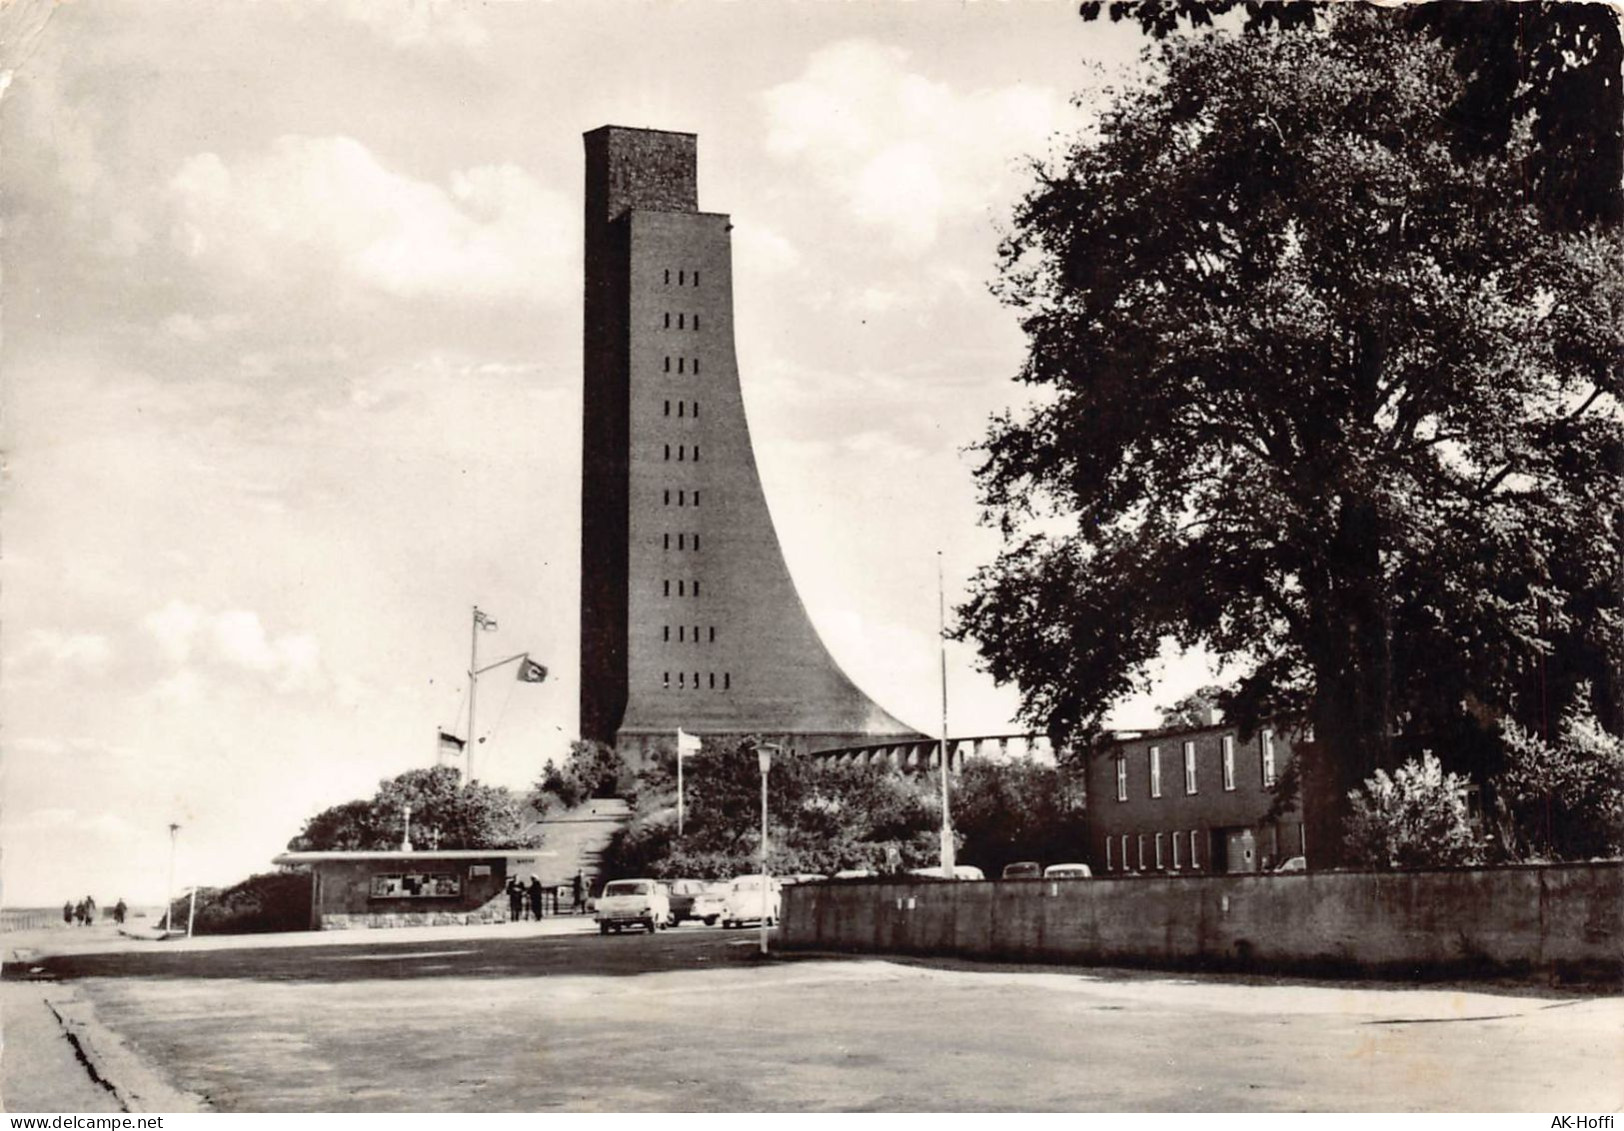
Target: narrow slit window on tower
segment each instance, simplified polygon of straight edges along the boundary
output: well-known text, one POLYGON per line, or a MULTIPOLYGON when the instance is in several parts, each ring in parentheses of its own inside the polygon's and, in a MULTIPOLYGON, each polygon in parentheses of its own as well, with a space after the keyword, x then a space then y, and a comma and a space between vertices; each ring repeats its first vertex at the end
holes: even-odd
POLYGON ((662 686, 668 690, 670 686, 670 674, 668 670, 663 675, 663 679, 662 686))
POLYGON ((699 375, 700 371, 700 362, 698 358, 694 358, 693 361, 693 368, 692 370, 695 375, 699 375))
POLYGON ((685 498, 687 493, 683 490, 679 488, 678 495, 678 505, 682 506, 686 505, 685 498))
POLYGON ((709 688, 714 690, 716 686, 715 673, 711 672, 709 675, 709 688))
POLYGON ((665 444, 664 447, 664 460, 669 461, 671 457, 671 448, 669 444, 665 444))
POLYGON ((664 328, 669 329, 670 327, 670 312, 664 312, 664 328))
POLYGON ((664 501, 663 505, 670 506, 671 494, 669 489, 664 490, 664 501))
POLYGON ((677 588, 678 596, 685 596, 685 581, 679 578, 677 588))
POLYGON ((700 275, 697 269, 693 273, 693 284, 695 287, 699 286, 700 275))
MULTIPOLYGON (((686 402, 678 401, 678 415, 680 419, 685 416, 686 406, 686 402)), ((670 415, 668 410, 666 415, 670 415)))
POLYGON ((685 457, 685 445, 679 445, 677 450, 678 452, 678 462, 684 461, 685 457))
POLYGON ((692 320, 693 324, 692 328, 697 332, 700 328, 700 318, 698 313, 696 312, 693 316, 692 320))
POLYGON ((714 642, 716 638, 716 630, 714 625, 709 626, 709 642, 714 642))
POLYGON ((699 403, 696 401, 692 403, 692 415, 696 420, 700 414, 700 408, 699 403))
POLYGON ((665 269, 664 274, 664 284, 669 285, 671 281, 671 273, 669 269, 665 269))
POLYGON ((698 579, 695 579, 692 584, 692 595, 697 598, 700 594, 700 583, 698 579))
POLYGON ((679 633, 678 638, 679 642, 685 642, 685 636, 686 626, 679 625, 679 633))
POLYGON ((681 374, 685 372, 685 358, 679 357, 678 360, 678 373, 681 374))
POLYGON ((696 507, 700 505, 699 491, 697 488, 693 494, 693 505, 696 507))
POLYGON ((693 674, 693 686, 696 691, 700 688, 700 673, 696 671, 693 674))
POLYGON ((663 642, 669 642, 669 625, 663 626, 663 642))
POLYGON ((670 583, 669 579, 663 580, 663 595, 669 597, 670 595, 670 583))
POLYGON ((664 543, 663 547, 666 551, 670 549, 670 537, 669 533, 664 533, 664 543))
MULTIPOLYGON (((678 277, 678 281, 679 285, 684 285, 685 280, 683 271, 679 270, 678 277)), ((669 277, 669 270, 666 275, 669 277)))
MULTIPOLYGON (((671 401, 667 400, 664 403, 664 408, 663 415, 669 417, 671 401)), ((681 402, 679 402, 679 416, 681 413, 681 402)))
POLYGON ((692 641, 697 644, 701 641, 700 625, 693 626, 692 641))
POLYGON ((686 689, 686 672, 679 672, 678 681, 678 685, 679 689, 686 689))
MULTIPOLYGON (((685 533, 678 533, 678 549, 681 550, 685 548, 685 533)), ((669 535, 667 537, 669 540, 669 535)))
POLYGON ((700 535, 696 532, 693 536, 693 540, 692 547, 694 551, 698 551, 700 548, 700 535))
POLYGON ((678 317, 678 328, 681 329, 685 328, 685 315, 679 312, 678 317))
POLYGON ((700 450, 699 445, 693 445, 693 459, 696 463, 700 458, 700 450))
POLYGON ((731 680, 730 673, 724 672, 724 690, 729 690, 731 685, 731 680))
POLYGON ((670 358, 668 355, 664 357, 664 372, 668 373, 671 371, 670 358))

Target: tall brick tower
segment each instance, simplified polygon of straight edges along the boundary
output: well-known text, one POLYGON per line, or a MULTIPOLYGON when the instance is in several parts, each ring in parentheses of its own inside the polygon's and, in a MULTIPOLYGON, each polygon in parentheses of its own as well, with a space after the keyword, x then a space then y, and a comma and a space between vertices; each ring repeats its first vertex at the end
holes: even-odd
POLYGON ((839 668, 814 630, 786 567, 757 473, 741 396, 734 346, 729 216, 697 211, 696 135, 606 126, 586 134, 580 727, 584 736, 639 754, 673 740, 678 728, 708 736, 761 735, 802 753, 885 738, 922 737, 874 703, 839 668))

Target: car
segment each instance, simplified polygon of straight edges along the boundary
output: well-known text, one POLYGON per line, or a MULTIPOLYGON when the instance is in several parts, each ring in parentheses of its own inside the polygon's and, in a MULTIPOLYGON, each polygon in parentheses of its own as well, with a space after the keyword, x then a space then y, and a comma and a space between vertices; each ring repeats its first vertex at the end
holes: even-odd
POLYGON ((1039 878, 1045 874, 1041 864, 1034 861, 1024 861, 1009 864, 1004 867, 1001 874, 1001 879, 1018 879, 1039 878))
POLYGON ((1291 873, 1307 871, 1306 856, 1298 855, 1287 858, 1279 865, 1273 869, 1273 873, 1291 873))
POLYGON ((782 886, 821 881, 828 879, 827 875, 812 873, 797 873, 777 878, 782 886))
POLYGON ((652 934, 672 925, 668 890, 665 884, 650 878, 610 880, 596 902, 595 917, 601 934, 620 931, 637 925, 652 934))
MULTIPOLYGON (((954 866, 951 879, 962 881, 980 881, 985 879, 984 873, 977 867, 965 865, 954 866)), ((916 877, 934 879, 944 879, 940 866, 911 869, 908 874, 916 877)))
POLYGON ((725 897, 728 885, 724 883, 711 882, 704 885, 704 890, 694 897, 689 917, 701 921, 708 926, 714 926, 721 920, 725 909, 725 897))
POLYGON ((1043 872, 1043 879, 1084 879, 1093 877, 1091 869, 1087 864, 1073 863, 1063 863, 1048 866, 1043 872))
POLYGON ((840 870, 833 874, 833 880, 846 880, 872 878, 876 873, 866 868, 840 870))
POLYGON ((689 919, 700 918, 694 912, 695 901, 706 890, 706 884, 702 881, 691 879, 680 879, 671 882, 669 886, 670 913, 672 926, 677 926, 689 919))
POLYGON ((765 915, 765 925, 773 926, 779 918, 781 906, 781 884, 775 879, 758 875, 748 875, 735 878, 730 885, 724 898, 721 920, 724 928, 742 926, 749 922, 762 922, 765 915))

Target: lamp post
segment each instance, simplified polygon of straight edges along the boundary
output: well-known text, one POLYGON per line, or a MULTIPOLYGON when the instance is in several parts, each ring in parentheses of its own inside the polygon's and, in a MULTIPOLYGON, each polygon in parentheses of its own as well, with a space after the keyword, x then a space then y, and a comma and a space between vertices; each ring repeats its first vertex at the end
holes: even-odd
POLYGON ((180 825, 173 822, 168 826, 171 840, 171 849, 169 859, 168 879, 166 888, 165 927, 165 934, 170 933, 173 929, 173 896, 176 850, 176 838, 180 825))
POLYGON ((768 780, 772 753, 782 749, 776 745, 763 743, 757 746, 758 760, 761 776, 761 821, 760 866, 762 894, 759 941, 759 950, 762 955, 768 954, 768 918, 770 891, 770 881, 767 864, 768 834, 768 780))

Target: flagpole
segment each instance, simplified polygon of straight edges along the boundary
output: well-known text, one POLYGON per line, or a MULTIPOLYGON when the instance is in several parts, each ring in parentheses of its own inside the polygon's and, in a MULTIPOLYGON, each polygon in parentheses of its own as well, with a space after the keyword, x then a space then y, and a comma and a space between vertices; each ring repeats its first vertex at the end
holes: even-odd
POLYGON ((954 847, 949 806, 949 770, 948 707, 945 642, 945 586, 943 580, 942 552, 938 550, 939 641, 942 722, 941 754, 940 759, 942 814, 940 855, 943 879, 954 879, 954 847))
POLYGON ((680 729, 677 746, 678 830, 679 839, 683 836, 684 822, 684 809, 683 770, 684 754, 680 729))
POLYGON ((468 732, 465 751, 465 770, 466 784, 473 784, 474 757, 476 744, 475 731, 475 711, 477 691, 478 666, 477 655, 477 641, 481 627, 479 610, 476 604, 473 608, 471 632, 471 656, 469 668, 470 679, 468 732))

